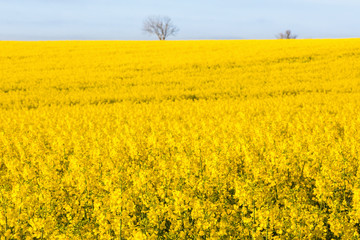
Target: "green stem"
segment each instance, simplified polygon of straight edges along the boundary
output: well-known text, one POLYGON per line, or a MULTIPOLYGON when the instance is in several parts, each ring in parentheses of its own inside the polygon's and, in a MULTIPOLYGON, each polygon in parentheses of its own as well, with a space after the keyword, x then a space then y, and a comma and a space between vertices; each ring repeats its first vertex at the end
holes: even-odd
POLYGON ((255 205, 255 201, 253 198, 253 212, 254 214, 253 218, 253 222, 252 233, 253 231, 252 235, 252 239, 254 239, 255 226, 256 220, 256 210, 255 205))
MULTIPOLYGON (((6 206, 5 208, 5 233, 7 232, 8 224, 7 215, 6 206)), ((7 239, 5 236, 5 240, 7 239)))

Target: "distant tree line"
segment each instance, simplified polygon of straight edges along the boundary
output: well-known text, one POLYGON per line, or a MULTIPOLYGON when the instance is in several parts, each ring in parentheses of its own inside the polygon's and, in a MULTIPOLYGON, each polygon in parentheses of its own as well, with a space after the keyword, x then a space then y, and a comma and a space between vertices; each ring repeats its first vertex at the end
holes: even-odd
MULTIPOLYGON (((149 16, 144 20, 143 25, 143 31, 151 35, 155 35, 159 40, 166 40, 169 36, 173 36, 177 34, 179 30, 179 29, 172 21, 170 17, 164 16, 149 16)), ((291 34, 291 30, 287 30, 283 33, 279 33, 276 37, 278 39, 296 39, 298 35, 291 34)))

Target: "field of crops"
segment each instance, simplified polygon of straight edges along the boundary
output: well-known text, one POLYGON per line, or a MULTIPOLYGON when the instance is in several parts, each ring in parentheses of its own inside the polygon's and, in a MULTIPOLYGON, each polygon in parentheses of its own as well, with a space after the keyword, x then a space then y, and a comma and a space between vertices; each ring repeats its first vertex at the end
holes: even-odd
POLYGON ((0 42, 0 239, 276 239, 360 239, 360 39, 336 40, 195 41, 80 41, 44 42, 0 42))

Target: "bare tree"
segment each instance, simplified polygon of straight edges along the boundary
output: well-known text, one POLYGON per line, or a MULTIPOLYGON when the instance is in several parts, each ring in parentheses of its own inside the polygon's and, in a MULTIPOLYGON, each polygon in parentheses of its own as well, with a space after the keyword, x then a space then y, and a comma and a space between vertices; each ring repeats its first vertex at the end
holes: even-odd
POLYGON ((157 36, 160 40, 166 40, 169 36, 174 35, 180 30, 172 23, 172 21, 169 17, 165 16, 150 16, 144 21, 143 26, 143 31, 157 36))
POLYGON ((297 35, 293 35, 291 32, 291 30, 286 30, 285 33, 280 33, 276 36, 278 40, 279 39, 296 39, 297 37, 297 35))

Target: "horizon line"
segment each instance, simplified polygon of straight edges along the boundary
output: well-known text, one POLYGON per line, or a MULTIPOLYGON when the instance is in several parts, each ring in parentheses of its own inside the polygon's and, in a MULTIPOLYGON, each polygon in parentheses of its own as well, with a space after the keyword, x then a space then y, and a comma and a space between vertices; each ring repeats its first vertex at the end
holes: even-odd
POLYGON ((287 39, 265 38, 258 39, 254 38, 248 38, 250 39, 242 38, 233 38, 215 39, 211 38, 207 39, 177 39, 157 40, 159 39, 141 40, 135 39, 131 40, 117 39, 65 39, 35 40, 4 40, 0 39, 0 42, 46 42, 67 41, 121 41, 125 42, 126 41, 147 42, 156 42, 177 41, 250 41, 248 40, 255 41, 259 41, 280 40, 331 40, 352 39, 360 39, 360 35, 359 37, 351 37, 319 38, 305 38, 287 39))

